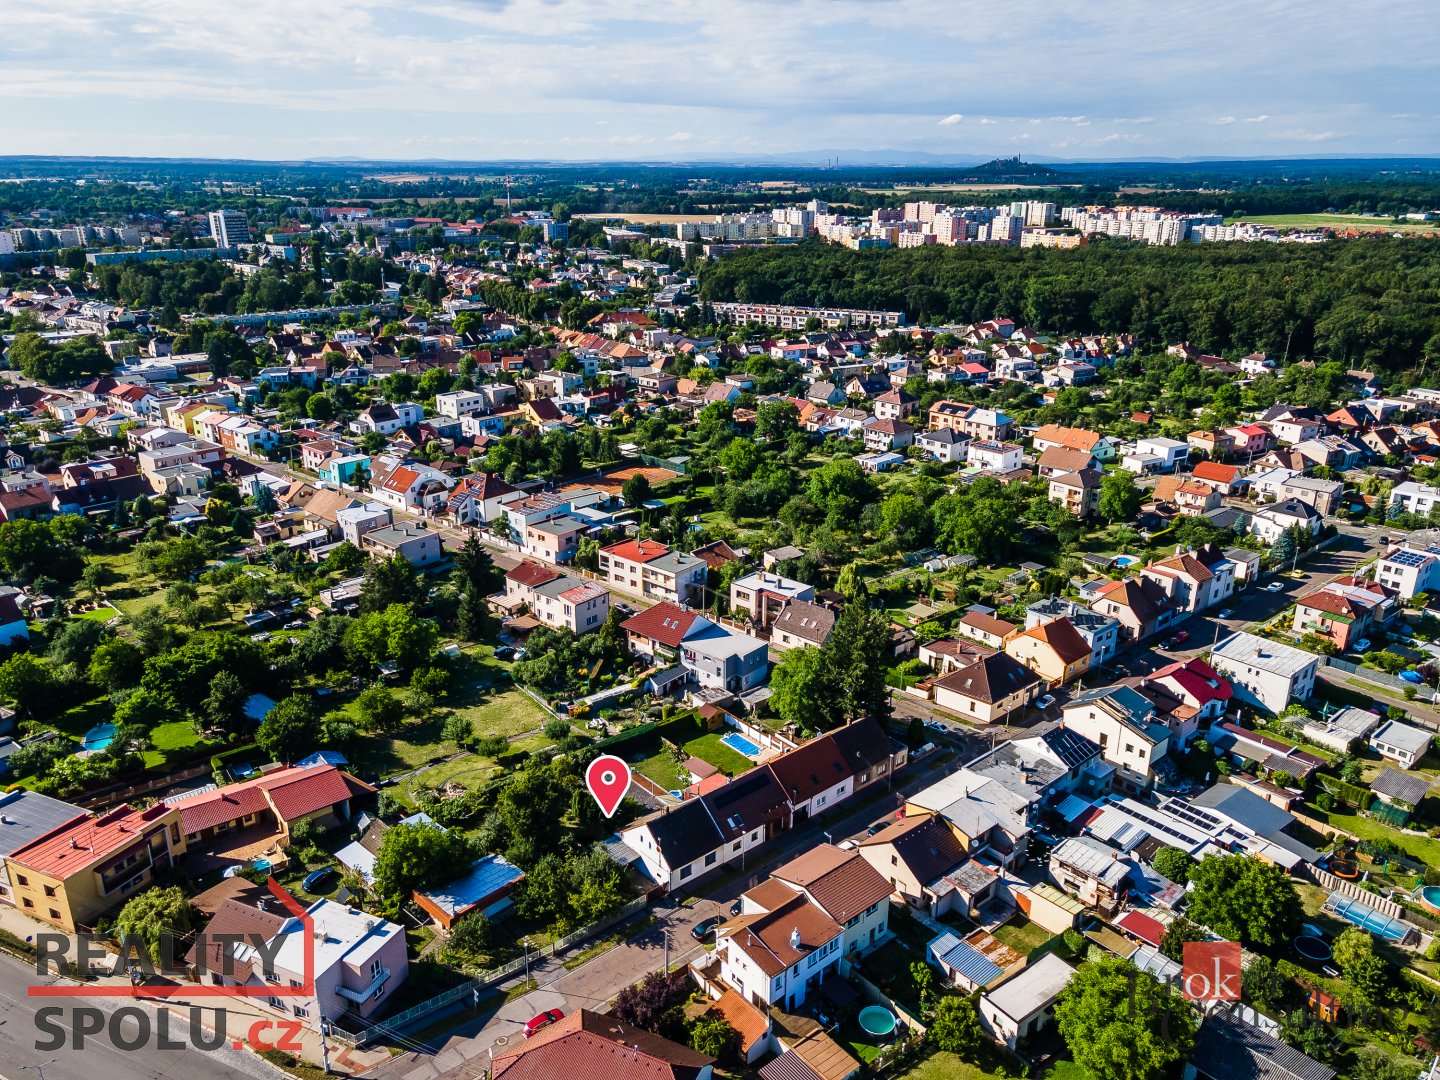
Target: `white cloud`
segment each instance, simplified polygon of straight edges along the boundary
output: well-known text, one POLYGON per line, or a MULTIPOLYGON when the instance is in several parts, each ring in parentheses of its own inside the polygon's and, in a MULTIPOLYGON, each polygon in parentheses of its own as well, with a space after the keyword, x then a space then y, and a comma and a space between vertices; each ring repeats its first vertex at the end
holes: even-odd
POLYGON ((958 113, 954 113, 944 117, 938 121, 938 125, 944 126, 957 125, 963 122, 964 116, 958 113))
POLYGON ((981 125, 992 126, 1000 123, 997 120, 989 118, 982 118, 979 122, 981 125))
POLYGON ((1291 129, 1281 134, 1280 138, 1303 142, 1319 142, 1330 141, 1342 137, 1345 133, 1332 130, 1315 131, 1299 129, 1291 129))
POLYGON ((686 131, 676 131, 667 137, 666 141, 673 142, 688 142, 694 138, 693 133, 686 131))
POLYGON ((1269 118, 1268 114, 1261 114, 1259 115, 1245 118, 1245 123, 1265 123, 1269 118))
POLYGON ((1217 126, 1227 126, 1236 123, 1237 119, 1234 115, 1225 115, 1214 119, 1210 122, 1217 126))

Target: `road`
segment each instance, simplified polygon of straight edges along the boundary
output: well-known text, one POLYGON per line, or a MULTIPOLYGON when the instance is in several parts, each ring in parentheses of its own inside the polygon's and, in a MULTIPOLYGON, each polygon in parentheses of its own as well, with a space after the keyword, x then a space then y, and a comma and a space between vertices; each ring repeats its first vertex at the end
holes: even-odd
POLYGON ((523 1042, 523 1023, 543 1011, 557 1008, 568 1014, 581 1007, 601 1011, 619 990, 663 966, 667 936, 671 969, 694 960, 705 948, 693 940, 689 930, 698 922, 713 915, 726 916, 731 903, 740 893, 766 879, 773 868, 820 843, 861 835, 870 824, 898 809, 904 793, 917 792, 954 768, 951 759, 937 760, 938 754, 906 768, 895 790, 866 796, 865 801, 841 814, 808 821, 770 842, 763 855, 740 872, 702 885, 702 894, 692 898, 668 897, 650 910, 656 920, 619 945, 567 973, 556 958, 531 968, 539 987, 476 1019, 457 1025, 436 1053, 407 1051, 365 1074, 381 1080, 470 1080, 488 1061, 492 1046, 496 1052, 523 1042))
MULTIPOLYGON (((36 1015, 38 1008, 63 1005, 63 1001, 29 998, 27 986, 58 983, 54 977, 41 977, 7 954, 0 957, 0 1080, 159 1080, 192 1080, 200 1076, 234 1080, 283 1080, 285 1074, 247 1051, 226 1047, 213 1051, 159 1046, 155 1020, 157 1007, 150 1003, 110 999, 83 1003, 84 1008, 102 1006, 111 1019, 119 1006, 138 1010, 149 1018, 150 1040, 134 1049, 121 1049, 111 1043, 108 1033, 87 1038, 82 1049, 76 1049, 70 1039, 62 1049, 37 1051, 36 1042, 49 1042, 52 1038, 37 1026, 36 1015)), ((115 1023, 122 1042, 139 1039, 141 1021, 123 1014, 115 1023)), ((185 1041, 189 1023, 171 1015, 168 1031, 173 1042, 185 1041)), ((59 1024, 71 1031, 73 1020, 72 1006, 68 1006, 59 1024)))

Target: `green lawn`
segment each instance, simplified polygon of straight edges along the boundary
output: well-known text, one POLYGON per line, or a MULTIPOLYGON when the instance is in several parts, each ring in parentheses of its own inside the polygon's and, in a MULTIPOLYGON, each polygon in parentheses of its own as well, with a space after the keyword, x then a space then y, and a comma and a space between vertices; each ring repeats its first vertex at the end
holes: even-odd
POLYGON ((1431 866, 1440 865, 1440 841, 1423 835, 1414 835, 1403 832, 1374 819, 1360 816, 1348 808, 1338 807, 1328 813, 1308 804, 1304 807, 1306 814, 1367 840, 1392 840, 1401 852, 1416 860, 1431 866))
POLYGON ((1025 919, 1018 919, 1002 926, 993 931, 994 937, 1011 948, 1027 956, 1055 936, 1042 927, 1025 919))
MULTIPOLYGON (((938 1051, 899 1076, 895 1080, 996 1080, 998 1074, 966 1061, 953 1053, 938 1051)), ((1015 1068, 1007 1068, 1007 1075, 1016 1075, 1015 1068)), ((1079 1080, 1078 1076, 1063 1077, 1063 1080, 1079 1080)), ((1054 1076, 1054 1070, 1046 1076, 1054 1076)))
POLYGON ((634 766, 633 770, 658 784, 667 790, 684 789, 689 783, 689 777, 683 768, 673 760, 668 751, 663 751, 634 766))
POLYGON ((713 732, 691 740, 683 745, 683 749, 690 755, 710 763, 729 776, 735 776, 753 767, 755 762, 721 742, 722 733, 713 732))
POLYGON ((477 736, 499 735, 509 737, 541 728, 552 717, 519 688, 510 687, 497 693, 472 695, 469 702, 464 696, 445 701, 445 706, 473 721, 477 736))
POLYGON ((1090 1080, 1088 1073, 1081 1067, 1072 1061, 1063 1060, 1055 1063, 1045 1074, 1044 1080, 1090 1080))
POLYGON ((422 769, 404 782, 405 795, 411 796, 418 787, 436 788, 444 784, 453 783, 472 790, 497 775, 501 770, 488 759, 468 754, 462 758, 422 769))
MULTIPOLYGON (((158 725, 150 731, 150 736, 153 748, 144 753, 146 767, 157 767, 164 764, 173 755, 206 743, 197 733, 192 722, 181 720, 158 725)), ((222 748, 216 743, 216 749, 222 748)))

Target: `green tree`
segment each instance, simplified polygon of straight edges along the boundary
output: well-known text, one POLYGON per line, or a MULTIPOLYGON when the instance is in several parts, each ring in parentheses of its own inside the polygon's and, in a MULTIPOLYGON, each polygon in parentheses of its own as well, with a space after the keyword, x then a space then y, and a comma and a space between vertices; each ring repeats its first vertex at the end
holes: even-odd
POLYGON ((1109 957, 1080 966, 1062 991, 1054 1009, 1057 1028, 1075 1062, 1091 1076, 1111 1080, 1160 1080, 1187 1059, 1195 1041, 1196 1021, 1188 1006, 1170 989, 1124 960, 1109 957))
POLYGON ((204 729, 213 732, 231 733, 238 731, 245 718, 244 707, 251 694, 237 676, 230 671, 221 671, 215 675, 211 682, 208 694, 201 704, 199 714, 204 729))
POLYGON ((117 638, 97 645, 85 672, 92 685, 105 692, 112 692, 138 685, 143 669, 144 655, 137 646, 128 640, 117 638))
POLYGON ((378 611, 359 616, 350 623, 345 632, 345 647, 347 655, 358 668, 374 668, 388 661, 410 670, 429 660, 434 654, 439 631, 433 620, 416 616, 408 606, 396 603, 378 611))
POLYGON ((770 706, 782 720, 803 730, 816 730, 825 726, 817 720, 818 716, 839 711, 839 684, 826 653, 820 648, 806 646, 785 651, 771 674, 771 691, 770 706))
POLYGON ((319 747, 322 731, 311 697, 296 694, 284 698, 275 705, 256 730, 256 742, 263 751, 277 761, 293 763, 319 747))
POLYGON ((982 1045, 983 1034, 976 1006, 970 998, 951 995, 942 998, 935 1007, 928 1031, 928 1039, 937 1049, 955 1054, 965 1060, 973 1060, 982 1045))
POLYGON ((61 683, 57 672, 52 663, 31 653, 17 653, 0 665, 0 698, 12 703, 18 711, 29 717, 48 715, 56 710, 60 704, 57 698, 61 683))
POLYGON ((372 687, 362 692, 356 699, 355 706, 362 726, 368 731, 380 733, 396 732, 404 721, 405 711, 404 706, 399 697, 390 690, 380 687, 372 687))
POLYGON ((1288 979, 1279 970, 1274 962, 1267 957, 1256 955, 1251 958, 1242 970, 1242 991, 1245 998, 1264 1011, 1270 1012, 1277 1009, 1282 1005, 1291 985, 1288 979))
POLYGON ((1101 481, 1099 500, 1099 510, 1101 515, 1111 522, 1128 522, 1133 521, 1144 499, 1145 493, 1136 483, 1132 473, 1123 468, 1105 473, 1101 481))
POLYGON ((739 1058, 740 1037, 738 1032, 724 1017, 707 1013, 698 1019, 690 1029, 689 1046, 699 1053, 707 1055, 723 1063, 735 1063, 739 1058))
POLYGON ((397 554, 387 559, 371 560, 366 566, 362 582, 359 606, 362 613, 379 612, 393 605, 409 605, 418 603, 424 598, 424 589, 418 570, 404 555, 397 554))
POLYGON ((467 835, 458 830, 445 830, 429 824, 400 824, 386 831, 381 840, 374 866, 374 886, 378 895, 393 903, 406 901, 413 890, 439 887, 458 879, 473 862, 476 856, 474 844, 467 835))
POLYGON ((158 963, 165 959, 179 959, 185 950, 179 941, 193 929, 195 912, 183 890, 178 886, 151 888, 129 900, 115 917, 115 935, 143 945, 152 961, 158 963), (168 942, 162 953, 162 940, 168 942))
POLYGON ((1181 848, 1166 846, 1157 851, 1152 860, 1152 865, 1156 871, 1174 883, 1183 885, 1188 883, 1191 871, 1195 864, 1195 859, 1181 848))
POLYGON ((1203 928, 1182 916, 1175 919, 1166 927, 1160 946, 1161 952, 1168 958, 1177 962, 1183 961, 1184 945, 1191 942, 1206 941, 1208 937, 1203 928))
POLYGON ((1303 916, 1303 909, 1294 885, 1282 870, 1244 854, 1208 855, 1191 870, 1190 916, 1225 939, 1239 941, 1248 948, 1274 951, 1293 939, 1303 916))
POLYGON ((651 486, 645 474, 637 472, 625 481, 622 485, 621 495, 627 507, 634 508, 641 506, 651 498, 651 486))

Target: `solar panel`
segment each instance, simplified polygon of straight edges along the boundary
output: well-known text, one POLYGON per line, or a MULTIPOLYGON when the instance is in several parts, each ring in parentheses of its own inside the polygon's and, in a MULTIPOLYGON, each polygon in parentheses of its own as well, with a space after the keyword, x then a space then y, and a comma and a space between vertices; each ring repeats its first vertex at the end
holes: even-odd
POLYGON ((1388 561, 1405 567, 1418 567, 1426 561, 1427 556, 1421 553, 1409 551, 1400 551, 1388 557, 1388 561))

